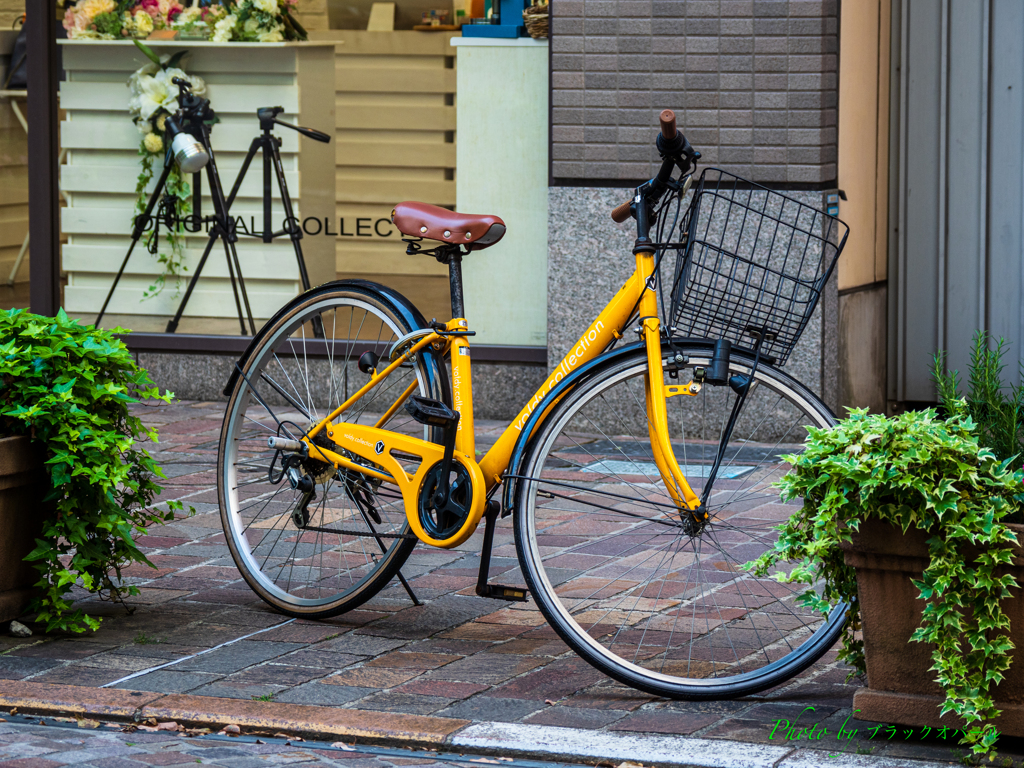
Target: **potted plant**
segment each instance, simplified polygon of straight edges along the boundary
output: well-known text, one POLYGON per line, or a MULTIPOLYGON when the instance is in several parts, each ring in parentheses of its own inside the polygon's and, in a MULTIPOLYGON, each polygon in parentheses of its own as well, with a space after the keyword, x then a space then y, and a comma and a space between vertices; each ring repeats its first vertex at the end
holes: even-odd
POLYGON ((47 481, 44 464, 44 455, 39 446, 33 444, 28 436, 5 436, 0 430, 0 531, 4 532, 0 540, 0 623, 5 623, 17 618, 26 608, 34 594, 33 585, 38 577, 35 570, 24 559, 36 546, 35 539, 40 535, 45 512, 40 503, 47 481))
POLYGON ((840 657, 866 676, 869 684, 854 697, 857 717, 922 726, 951 725, 964 729, 975 753, 991 750, 999 731, 1024 736, 1024 663, 1011 664, 1014 648, 1024 648, 1024 616, 1015 597, 1024 578, 1023 526, 1024 474, 979 444, 976 425, 962 400, 955 400, 945 420, 931 409, 888 418, 857 409, 832 429, 810 429, 804 452, 787 457, 793 468, 779 483, 784 499, 803 498, 803 507, 782 525, 776 546, 749 566, 761 574, 771 573, 781 560, 801 563, 777 578, 810 585, 802 600, 821 609, 844 600, 851 606, 840 657))
MULTIPOLYGON (((37 612, 36 620, 50 630, 81 632, 98 627, 99 620, 73 608, 70 592, 76 584, 102 597, 123 603, 126 596, 139 593, 136 587, 122 584, 121 570, 134 562, 150 563, 134 543, 132 534, 144 532, 147 525, 172 519, 182 504, 168 501, 163 512, 152 505, 162 489, 153 478, 164 475, 149 454, 135 443, 142 435, 157 440, 156 430, 146 428, 128 407, 142 397, 170 401, 171 393, 161 395, 115 334, 123 330, 106 331, 78 324, 62 311, 53 319, 17 310, 1 310, 0 315, 0 435, 21 454, 11 466, 18 471, 21 490, 3 500, 17 528, 31 537, 30 552, 7 551, 2 568, 19 571, 21 557, 32 565, 34 594, 29 609, 37 612)), ((0 454, 0 467, 8 466, 0 454)))

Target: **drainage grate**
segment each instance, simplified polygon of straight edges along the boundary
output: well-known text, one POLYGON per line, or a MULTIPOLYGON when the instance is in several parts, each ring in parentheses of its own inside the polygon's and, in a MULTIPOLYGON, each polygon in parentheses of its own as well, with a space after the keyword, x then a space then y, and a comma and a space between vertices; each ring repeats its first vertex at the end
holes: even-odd
MULTIPOLYGON (((582 472, 616 475, 641 475, 660 480, 660 473, 655 463, 605 459, 580 467, 582 472)), ((739 465, 727 465, 720 468, 717 479, 736 479, 744 476, 756 468, 755 466, 739 465)), ((688 478, 705 478, 710 474, 711 464, 685 464, 680 466, 684 475, 688 478)))

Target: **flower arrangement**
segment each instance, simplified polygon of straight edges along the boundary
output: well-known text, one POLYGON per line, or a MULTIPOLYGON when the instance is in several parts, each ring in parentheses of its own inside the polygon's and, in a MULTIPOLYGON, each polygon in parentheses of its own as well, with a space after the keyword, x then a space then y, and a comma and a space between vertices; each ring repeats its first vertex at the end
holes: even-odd
POLYGON ((228 15, 226 7, 218 4, 201 7, 195 6, 184 9, 182 13, 175 18, 171 28, 179 31, 184 37, 212 40, 217 23, 228 15))
MULTIPOLYGON (((137 180, 135 216, 144 213, 147 201, 146 190, 153 177, 155 159, 161 159, 167 150, 165 136, 167 117, 177 110, 178 89, 172 79, 179 78, 189 81, 193 94, 202 95, 206 90, 205 82, 198 76, 188 74, 179 66, 186 52, 181 51, 171 56, 159 57, 148 47, 137 41, 136 45, 151 61, 131 75, 127 84, 131 92, 129 111, 143 138, 139 150, 141 169, 137 180)), ((175 163, 171 168, 166 182, 164 199, 159 220, 172 222, 167 228, 166 239, 170 247, 170 254, 160 254, 155 226, 146 244, 163 267, 163 271, 145 293, 145 297, 155 296, 165 288, 167 277, 173 277, 176 284, 179 277, 185 270, 182 224, 192 212, 191 188, 175 163)))
POLYGON ((65 11, 63 25, 72 39, 109 39, 126 38, 143 39, 156 30, 169 29, 185 8, 176 0, 80 0, 76 5, 65 11))
POLYGON ((200 8, 190 8, 174 27, 193 35, 206 31, 206 38, 216 42, 238 41, 243 42, 280 42, 286 40, 303 40, 307 37, 305 29, 297 22, 293 12, 298 0, 222 0, 200 8))
POLYGON ((63 24, 70 38, 106 40, 123 38, 144 39, 157 30, 176 30, 185 36, 220 42, 275 42, 307 39, 306 31, 297 21, 293 12, 299 0, 200 0, 198 5, 183 5, 190 0, 79 0, 74 6, 66 11, 63 24))

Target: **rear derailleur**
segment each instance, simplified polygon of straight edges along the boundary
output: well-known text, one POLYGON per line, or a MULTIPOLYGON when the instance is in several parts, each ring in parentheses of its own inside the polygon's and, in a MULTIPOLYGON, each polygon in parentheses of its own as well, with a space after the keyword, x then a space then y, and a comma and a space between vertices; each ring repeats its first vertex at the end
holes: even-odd
POLYGON ((269 481, 275 485, 286 478, 292 489, 302 495, 290 514, 292 519, 298 529, 303 529, 309 524, 310 516, 309 505, 317 500, 316 485, 325 483, 336 475, 337 471, 331 463, 323 459, 313 458, 310 453, 316 455, 316 448, 334 449, 334 443, 322 432, 311 439, 314 448, 312 453, 305 444, 300 444, 304 450, 284 454, 281 473, 275 477, 274 469, 277 455, 272 463, 269 472, 269 481))

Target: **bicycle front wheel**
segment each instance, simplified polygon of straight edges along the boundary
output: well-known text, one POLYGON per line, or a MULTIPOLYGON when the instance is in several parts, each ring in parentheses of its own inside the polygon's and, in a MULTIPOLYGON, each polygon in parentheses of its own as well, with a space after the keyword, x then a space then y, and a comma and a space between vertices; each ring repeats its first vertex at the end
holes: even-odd
MULTIPOLYGON (((367 350, 386 359, 388 347, 423 321, 413 310, 365 283, 331 283, 300 296, 270 324, 241 369, 227 407, 220 440, 218 486, 222 522, 230 552, 247 584, 265 601, 287 615, 322 619, 356 608, 386 586, 410 556, 416 541, 409 527, 399 489, 366 475, 318 461, 313 450, 306 459, 268 449, 267 437, 299 438, 369 381, 369 375, 358 370, 357 361, 367 350), (288 472, 309 484, 293 488, 288 472)), ((430 439, 429 433, 395 403, 409 393, 449 400, 447 380, 435 356, 421 353, 413 362, 402 365, 341 415, 340 422, 367 424, 430 439)), ((326 435, 316 436, 312 443, 334 448, 326 435)))
MULTIPOLYGON (((766 363, 759 366, 707 502, 709 521, 698 529, 688 523, 667 492, 651 451, 644 387, 647 365, 643 348, 608 366, 567 395, 541 426, 522 468, 515 522, 516 543, 525 579, 544 615, 566 643, 591 664, 621 682, 656 695, 684 699, 732 698, 773 687, 805 669, 833 645, 843 628, 846 605, 835 605, 828 617, 804 606, 798 598, 808 587, 755 576, 743 565, 772 548, 778 535, 775 529, 800 503, 782 503, 774 484, 789 468, 781 456, 801 451, 807 427, 828 427, 836 422, 828 408, 803 386, 766 363)), ((668 400, 671 443, 680 466, 698 497, 713 463, 735 394, 728 386, 705 385, 697 396, 679 395, 668 400)), ((691 342, 677 345, 686 362, 679 371, 679 383, 691 379, 695 368, 710 365, 711 345, 691 342)), ((729 364, 730 375, 750 373, 752 360, 734 352, 729 364)))

